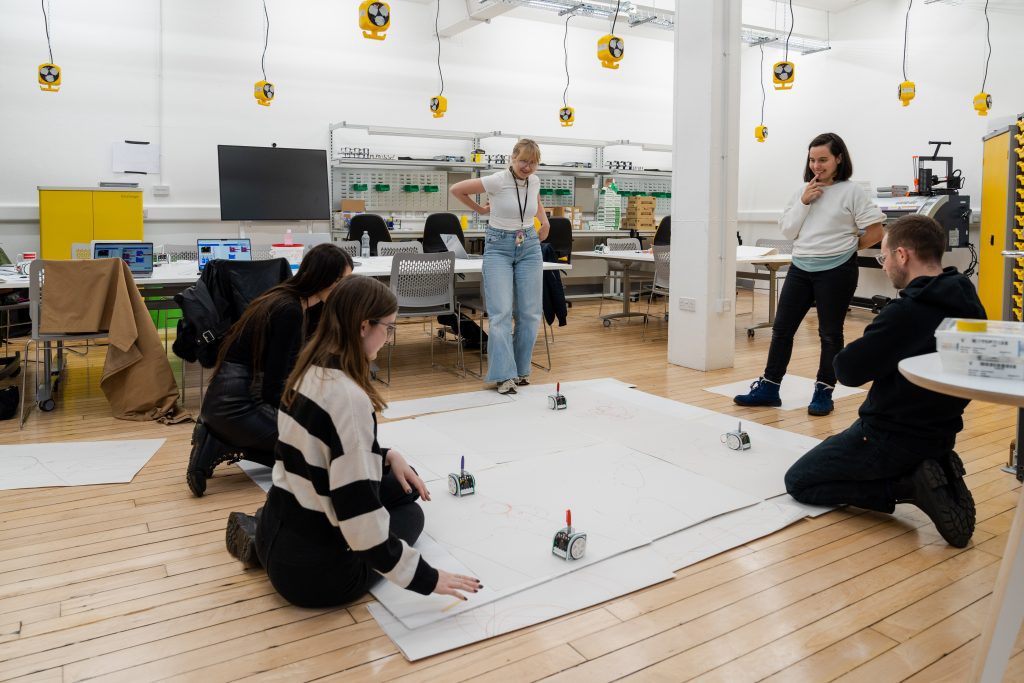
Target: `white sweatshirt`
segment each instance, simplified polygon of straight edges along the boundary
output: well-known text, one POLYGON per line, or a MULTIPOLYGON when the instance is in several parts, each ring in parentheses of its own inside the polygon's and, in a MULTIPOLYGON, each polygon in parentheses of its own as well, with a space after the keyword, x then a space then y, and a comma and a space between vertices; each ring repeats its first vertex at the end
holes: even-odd
POLYGON ((793 255, 797 257, 821 257, 834 256, 856 250, 860 231, 873 224, 884 222, 885 216, 861 186, 851 181, 842 181, 822 187, 823 194, 808 206, 801 202, 804 186, 795 193, 784 210, 779 225, 785 238, 794 240, 793 255))

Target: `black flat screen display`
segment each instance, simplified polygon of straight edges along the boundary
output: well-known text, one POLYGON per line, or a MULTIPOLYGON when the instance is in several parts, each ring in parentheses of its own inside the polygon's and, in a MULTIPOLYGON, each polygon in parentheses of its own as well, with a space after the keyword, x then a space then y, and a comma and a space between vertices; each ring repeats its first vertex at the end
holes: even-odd
POLYGON ((328 174, 325 150, 218 145, 218 155, 221 220, 230 221, 314 220, 329 220, 328 174))

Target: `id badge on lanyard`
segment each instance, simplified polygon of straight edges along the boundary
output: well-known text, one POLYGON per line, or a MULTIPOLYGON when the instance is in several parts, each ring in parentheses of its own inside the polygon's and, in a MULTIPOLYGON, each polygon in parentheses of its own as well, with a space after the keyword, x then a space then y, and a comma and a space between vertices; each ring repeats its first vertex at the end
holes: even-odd
MULTIPOLYGON (((526 187, 525 195, 522 203, 519 202, 518 180, 514 173, 512 173, 514 187, 516 191, 517 205, 520 217, 520 226, 525 222, 525 211, 528 200, 529 176, 525 179, 526 187)), ((516 233, 515 238, 515 244, 517 248, 523 244, 525 239, 525 234, 524 229, 520 228, 516 233)))

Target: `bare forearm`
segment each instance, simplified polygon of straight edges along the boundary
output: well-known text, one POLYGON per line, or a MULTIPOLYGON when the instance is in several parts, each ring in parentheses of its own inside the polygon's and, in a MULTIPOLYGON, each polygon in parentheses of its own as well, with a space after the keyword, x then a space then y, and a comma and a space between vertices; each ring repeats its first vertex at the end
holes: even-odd
POLYGON ((452 190, 452 194, 458 201, 477 213, 485 213, 484 207, 475 201, 475 199, 469 193, 452 190))

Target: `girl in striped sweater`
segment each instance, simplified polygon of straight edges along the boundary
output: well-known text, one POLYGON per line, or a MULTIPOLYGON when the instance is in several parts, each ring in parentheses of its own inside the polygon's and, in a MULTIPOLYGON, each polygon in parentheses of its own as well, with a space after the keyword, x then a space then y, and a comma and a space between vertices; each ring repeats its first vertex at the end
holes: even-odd
POLYGON ((432 568, 412 546, 424 528, 424 516, 416 498, 431 499, 425 484, 395 449, 381 449, 376 440, 376 412, 386 406, 370 379, 370 363, 394 332, 398 304, 391 290, 374 279, 352 275, 337 286, 326 302, 319 328, 301 353, 285 387, 278 418, 279 439, 276 446, 272 485, 265 506, 254 517, 236 511, 229 516, 226 539, 229 552, 249 567, 264 566, 275 589, 292 604, 307 607, 327 607, 347 603, 362 597, 381 576, 420 594, 440 593, 466 599, 463 592, 478 592, 479 580, 432 568))

